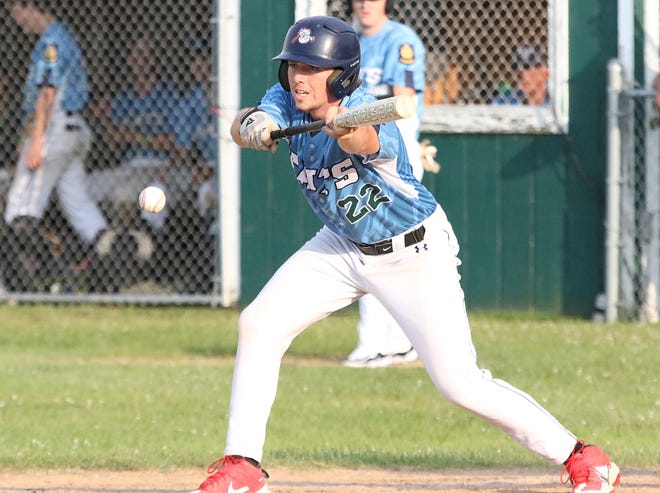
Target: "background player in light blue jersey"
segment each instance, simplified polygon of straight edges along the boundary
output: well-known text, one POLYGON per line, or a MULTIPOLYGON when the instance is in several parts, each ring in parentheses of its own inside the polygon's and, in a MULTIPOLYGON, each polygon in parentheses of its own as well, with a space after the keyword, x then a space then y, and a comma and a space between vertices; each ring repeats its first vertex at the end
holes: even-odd
POLYGON ((11 12, 14 19, 25 32, 40 34, 39 38, 30 56, 29 72, 24 87, 22 107, 23 142, 15 175, 7 200, 5 219, 19 239, 38 235, 38 223, 43 217, 53 189, 57 188, 61 208, 84 244, 91 246, 97 237, 107 226, 106 220, 87 191, 84 161, 91 145, 91 132, 81 113, 88 104, 87 78, 81 51, 72 33, 49 9, 49 2, 45 0, 11 1, 11 12))
MULTIPOLYGON (((421 181, 424 172, 419 141, 419 128, 423 107, 423 93, 425 85, 425 49, 421 40, 411 27, 389 19, 392 7, 392 0, 348 0, 349 9, 353 16, 354 25, 359 35, 361 51, 361 75, 363 87, 379 99, 399 95, 410 95, 417 98, 417 115, 397 122, 406 146, 415 177, 421 181)), ((358 301, 360 319, 357 327, 358 344, 343 363, 347 366, 358 367, 380 367, 417 360, 417 354, 409 340, 391 315, 372 295, 366 295, 358 301)))
POLYGON ((273 150, 278 144, 271 139, 271 131, 311 121, 325 120, 324 130, 288 137, 290 169, 305 198, 324 226, 280 267, 239 317, 239 332, 231 394, 225 455, 209 468, 209 476, 195 491, 206 493, 268 493, 267 474, 261 467, 268 419, 276 397, 281 360, 294 338, 310 325, 370 292, 391 312, 413 343, 437 391, 451 402, 501 429, 523 446, 558 465, 564 464, 575 493, 610 493, 619 481, 619 469, 600 448, 580 441, 528 395, 478 367, 458 272, 458 243, 446 215, 429 191, 414 177, 402 137, 396 123, 348 128, 334 126, 336 115, 375 99, 359 85, 360 51, 357 35, 349 24, 332 17, 320 16, 301 19, 289 28, 280 55, 279 83, 268 90, 257 107, 238 112, 230 130, 236 144, 258 150, 273 150))

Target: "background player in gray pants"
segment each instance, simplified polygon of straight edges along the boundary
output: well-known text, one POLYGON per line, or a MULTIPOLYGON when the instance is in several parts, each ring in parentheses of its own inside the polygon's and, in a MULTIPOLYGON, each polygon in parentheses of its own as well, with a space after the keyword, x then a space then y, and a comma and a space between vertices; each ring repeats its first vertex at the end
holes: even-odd
POLYGON ((11 15, 25 33, 35 33, 41 35, 31 53, 29 71, 24 87, 22 107, 22 142, 16 172, 8 196, 4 219, 18 237, 33 237, 38 231, 38 224, 46 211, 52 191, 56 187, 61 208, 83 243, 92 246, 96 238, 107 226, 106 220, 87 191, 84 160, 90 148, 92 134, 81 113, 88 103, 87 75, 80 49, 72 33, 49 9, 49 2, 41 0, 11 2, 11 15))

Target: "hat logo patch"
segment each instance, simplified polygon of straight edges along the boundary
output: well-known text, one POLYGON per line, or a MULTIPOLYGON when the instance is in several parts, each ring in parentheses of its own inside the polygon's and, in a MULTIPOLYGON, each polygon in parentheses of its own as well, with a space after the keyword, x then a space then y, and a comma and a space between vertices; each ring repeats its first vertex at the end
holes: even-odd
POLYGON ((293 42, 297 41, 301 44, 305 44, 307 43, 314 42, 315 38, 312 34, 310 29, 305 27, 300 29, 296 36, 293 40, 293 42))

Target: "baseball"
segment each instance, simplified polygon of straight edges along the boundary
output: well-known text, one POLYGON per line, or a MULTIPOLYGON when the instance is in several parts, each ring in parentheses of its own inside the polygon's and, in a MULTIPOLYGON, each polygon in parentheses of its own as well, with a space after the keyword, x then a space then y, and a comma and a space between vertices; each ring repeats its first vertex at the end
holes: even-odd
POLYGON ((166 201, 165 193, 161 188, 154 186, 148 186, 141 191, 138 198, 139 207, 143 211, 154 214, 158 213, 164 208, 166 201))

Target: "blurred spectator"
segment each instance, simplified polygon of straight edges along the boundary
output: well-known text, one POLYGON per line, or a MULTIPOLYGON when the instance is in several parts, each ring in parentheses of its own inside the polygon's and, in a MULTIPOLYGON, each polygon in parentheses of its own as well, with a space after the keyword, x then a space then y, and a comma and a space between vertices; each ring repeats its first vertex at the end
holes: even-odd
POLYGON ((548 76, 547 58, 540 47, 533 45, 522 44, 513 51, 512 70, 515 75, 515 81, 511 83, 504 81, 500 82, 490 101, 491 104, 513 104, 540 105, 548 103, 548 94, 547 90, 548 76))
POLYGON ((547 58, 539 46, 521 45, 515 52, 515 61, 514 66, 518 71, 518 77, 519 85, 523 100, 523 104, 532 105, 541 105, 548 102, 548 94, 547 90, 548 74, 547 58))
POLYGON ((81 113, 88 104, 87 72, 79 46, 72 32, 50 10, 49 3, 30 0, 12 0, 10 4, 12 18, 26 34, 38 34, 38 39, 30 55, 29 70, 24 86, 22 108, 22 144, 14 178, 8 195, 4 217, 11 230, 10 244, 16 245, 18 253, 12 266, 15 271, 10 277, 15 289, 29 288, 24 283, 36 271, 51 268, 51 262, 62 245, 58 237, 44 230, 42 220, 48 207, 53 189, 57 189, 61 208, 84 245, 91 248, 108 224, 87 191, 84 163, 91 144, 91 132, 81 113))
POLYGON ((176 150, 174 165, 170 168, 168 187, 177 187, 180 202, 176 209, 170 212, 168 231, 165 239, 169 243, 162 249, 168 263, 183 266, 184 275, 171 276, 171 270, 164 269, 160 277, 180 292, 208 292, 212 286, 213 256, 217 226, 216 215, 218 190, 216 174, 217 148, 217 127, 213 104, 212 57, 209 37, 196 37, 187 44, 186 63, 187 69, 183 83, 184 89, 174 116, 174 127, 176 150), (180 248, 182 243, 186 245, 185 251, 180 248))
POLYGON ((460 78, 458 69, 455 63, 451 62, 447 62, 445 55, 441 53, 428 52, 427 56, 426 67, 427 74, 439 71, 442 75, 428 80, 424 92, 424 105, 443 104, 456 104, 460 96, 460 86, 459 82, 460 78))
POLYGON ((653 81, 652 86, 655 92, 655 99, 656 107, 660 109, 660 73, 658 73, 655 77, 653 81))
POLYGON ((9 82, 9 74, 6 59, 0 57, 0 193, 3 195, 2 200, 4 203, 4 194, 6 193, 11 172, 16 160, 17 128, 17 123, 12 111, 10 103, 9 82))
POLYGON ((215 176, 217 157, 217 115, 213 112, 212 57, 209 39, 199 37, 190 41, 188 48, 188 57, 187 62, 189 79, 186 83, 186 88, 176 112, 175 136, 178 153, 177 160, 179 167, 190 169, 192 185, 196 191, 196 207, 201 217, 210 224, 215 216, 217 200, 217 181, 215 176))
POLYGON ((118 167, 93 172, 90 181, 90 188, 96 200, 111 200, 115 217, 125 221, 135 209, 136 198, 141 190, 148 185, 156 185, 165 189, 168 201, 165 209, 157 214, 143 213, 143 218, 156 230, 162 230, 168 210, 177 200, 167 189, 166 182, 168 169, 175 148, 174 129, 174 111, 179 101, 179 92, 172 83, 160 79, 160 71, 157 63, 159 56, 151 39, 139 38, 135 42, 125 62, 131 75, 127 86, 110 100, 99 98, 95 107, 95 114, 104 130, 102 137, 110 146, 122 150, 122 158, 118 167))
MULTIPOLYGON (((15 142, 16 130, 12 117, 9 99, 9 73, 6 59, 0 54, 0 214, 4 214, 6 195, 10 184, 14 164, 16 144, 15 142)), ((5 295, 6 289, 4 282, 4 270, 7 262, 7 258, 11 256, 8 251, 10 247, 6 241, 0 242, 0 294, 5 295)), ((0 238, 4 239, 6 232, 5 224, 0 221, 0 238)))
MULTIPOLYGON (((6 197, 10 184, 16 157, 17 126, 10 107, 9 80, 9 73, 5 57, 0 59, 0 214, 4 214, 6 197)), ((0 246, 0 269, 4 270, 7 258, 12 256, 7 254, 10 246, 7 242, 3 242, 0 246)), ((4 294, 5 290, 3 276, 0 274, 0 294, 4 294)), ((0 233, 4 239, 5 232, 4 222, 0 226, 0 233)))

